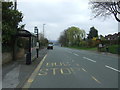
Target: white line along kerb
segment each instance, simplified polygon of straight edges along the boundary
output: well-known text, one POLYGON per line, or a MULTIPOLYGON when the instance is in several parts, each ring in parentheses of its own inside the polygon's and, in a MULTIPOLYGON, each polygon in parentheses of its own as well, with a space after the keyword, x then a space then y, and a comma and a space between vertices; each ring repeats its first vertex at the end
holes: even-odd
POLYGON ((104 66, 115 71, 120 72, 120 71, 107 65, 104 66))
POLYGON ((82 57, 85 59, 93 62, 97 62, 93 60, 86 57, 82 57))

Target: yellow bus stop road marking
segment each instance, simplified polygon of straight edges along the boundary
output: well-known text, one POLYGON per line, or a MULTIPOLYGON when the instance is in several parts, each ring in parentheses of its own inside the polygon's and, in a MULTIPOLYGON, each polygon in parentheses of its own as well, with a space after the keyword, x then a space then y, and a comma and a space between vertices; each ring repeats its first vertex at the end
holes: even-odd
POLYGON ((93 80, 94 79, 97 83, 101 84, 102 83, 93 76, 91 76, 93 80))
POLYGON ((83 68, 81 69, 85 72, 88 72, 83 68))
POLYGON ((47 53, 42 60, 34 71, 31 75, 30 77, 23 87, 24 88, 29 88, 34 80, 42 65, 45 60, 46 56, 47 58, 47 53))

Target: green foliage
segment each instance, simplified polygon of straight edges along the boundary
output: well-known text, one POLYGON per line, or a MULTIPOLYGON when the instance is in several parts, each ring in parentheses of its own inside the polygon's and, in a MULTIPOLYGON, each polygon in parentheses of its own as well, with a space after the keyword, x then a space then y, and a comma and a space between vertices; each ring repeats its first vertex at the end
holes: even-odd
POLYGON ((75 27, 71 27, 67 29, 67 34, 70 45, 78 45, 79 46, 80 39, 81 41, 85 36, 85 31, 78 29, 80 28, 75 27))
POLYGON ((80 44, 81 47, 87 47, 88 46, 87 43, 88 45, 87 41, 81 41, 80 44))
POLYGON ((40 47, 42 47, 47 46, 48 42, 49 42, 47 38, 44 37, 42 33, 40 33, 40 41, 39 39, 40 47))
POLYGON ((120 54, 120 45, 112 45, 107 48, 109 48, 109 52, 112 53, 116 54, 120 54))
POLYGON ((2 53, 7 52, 11 52, 12 50, 13 49, 8 46, 2 46, 2 53))
POLYGON ((81 42, 83 38, 84 39, 86 34, 84 30, 82 30, 77 27, 71 27, 65 30, 64 31, 61 35, 59 39, 59 42, 64 46, 75 46, 75 45, 79 46, 80 44, 80 40, 81 42))
POLYGON ((116 45, 120 44, 119 40, 102 40, 101 43, 105 45, 116 45))
POLYGON ((87 47, 97 47, 99 43, 100 42, 98 42, 95 40, 87 40, 87 47))
POLYGON ((119 36, 117 40, 106 40, 104 36, 100 35, 98 38, 98 33, 97 29, 96 29, 93 27, 90 28, 90 31, 88 35, 88 39, 85 39, 85 35, 86 35, 84 30, 82 30, 76 27, 71 27, 65 30, 64 31, 61 35, 59 39, 59 42, 63 45, 61 46, 66 46, 72 48, 78 49, 89 50, 93 50, 97 51, 97 48, 100 42, 101 43, 104 45, 102 49, 101 47, 101 51, 104 52, 106 52, 106 47, 108 46, 110 54, 111 53, 120 54, 120 46, 117 45, 120 44, 120 38, 119 36))
POLYGON ((101 35, 99 36, 102 41, 105 40, 105 37, 101 35))
POLYGON ((14 36, 16 34, 17 30, 18 30, 22 27, 19 27, 19 23, 21 22, 23 17, 21 12, 20 12, 17 10, 12 9, 14 8, 14 7, 12 2, 2 2, 2 44, 4 47, 9 46, 9 47, 13 47, 14 42, 13 44, 14 36))
POLYGON ((88 35, 88 39, 92 39, 94 37, 98 37, 98 30, 93 27, 91 27, 88 35))
POLYGON ((40 47, 47 46, 48 42, 48 40, 49 39, 45 38, 41 40, 40 41, 40 47))
POLYGON ((61 34, 61 36, 59 38, 59 43, 63 44, 61 45, 64 46, 68 46, 68 41, 69 43, 68 39, 67 30, 64 30, 61 34))
POLYGON ((97 48, 95 46, 94 48, 84 47, 72 46, 68 48, 71 48, 83 50, 88 50, 93 51, 97 51, 97 48))

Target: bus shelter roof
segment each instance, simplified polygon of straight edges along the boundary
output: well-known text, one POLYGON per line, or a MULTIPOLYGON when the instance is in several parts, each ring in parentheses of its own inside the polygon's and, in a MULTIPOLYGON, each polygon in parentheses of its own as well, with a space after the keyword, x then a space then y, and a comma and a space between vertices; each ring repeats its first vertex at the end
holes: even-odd
POLYGON ((29 30, 18 30, 16 36, 27 37, 37 37, 37 35, 28 31, 29 30))

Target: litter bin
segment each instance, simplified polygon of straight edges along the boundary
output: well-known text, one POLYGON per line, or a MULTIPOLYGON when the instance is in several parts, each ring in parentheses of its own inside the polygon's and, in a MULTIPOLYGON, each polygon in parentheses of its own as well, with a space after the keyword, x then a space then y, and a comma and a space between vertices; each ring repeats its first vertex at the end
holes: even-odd
POLYGON ((26 56, 26 63, 27 65, 31 64, 31 53, 29 51, 26 56))

